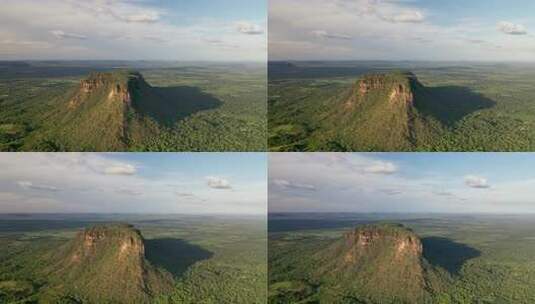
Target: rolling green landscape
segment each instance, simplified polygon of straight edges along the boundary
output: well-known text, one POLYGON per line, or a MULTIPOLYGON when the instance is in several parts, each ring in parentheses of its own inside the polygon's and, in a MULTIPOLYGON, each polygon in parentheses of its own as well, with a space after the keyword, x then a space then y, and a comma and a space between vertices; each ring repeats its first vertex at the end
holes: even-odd
POLYGON ((264 303, 267 296, 266 233, 265 218, 252 216, 120 215, 65 214, 13 214, 0 216, 0 303, 217 303, 264 303))
POLYGON ((535 293, 532 287, 535 283, 535 259, 532 254, 535 249, 535 217, 531 215, 476 215, 422 214, 274 213, 269 216, 269 303, 490 303, 534 303, 535 293))
POLYGON ((299 61, 295 62, 269 62, 268 143, 270 151, 535 151, 535 104, 532 99, 535 95, 535 65, 526 63, 423 62, 382 62, 356 61, 312 62, 299 61), (398 87, 405 89, 406 94, 392 99, 398 87), (373 84, 373 78, 380 78, 378 84, 373 84))
POLYGON ((131 61, 2 61, 0 65, 0 151, 266 151, 266 73, 264 65, 249 63, 233 64, 131 61))

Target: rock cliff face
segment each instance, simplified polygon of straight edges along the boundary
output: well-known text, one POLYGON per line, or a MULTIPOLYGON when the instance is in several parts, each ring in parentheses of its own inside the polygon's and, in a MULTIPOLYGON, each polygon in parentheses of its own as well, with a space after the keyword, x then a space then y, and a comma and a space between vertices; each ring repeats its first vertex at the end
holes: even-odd
POLYGON ((412 105, 414 100, 414 96, 412 91, 411 88, 403 84, 399 84, 393 88, 389 96, 389 99, 390 103, 401 102, 412 105))
MULTIPOLYGON (((118 225, 116 226, 97 226, 90 228, 78 233, 73 243, 77 245, 73 247, 71 262, 81 263, 85 260, 89 260, 96 258, 105 253, 115 257, 120 260, 130 257, 135 258, 140 264, 144 263, 145 252, 143 239, 139 231, 128 225, 118 225)), ((138 266, 143 267, 143 265, 138 266)))
POLYGON ((115 101, 124 103, 128 106, 131 106, 134 93, 135 90, 139 90, 141 88, 150 88, 150 84, 146 83, 142 75, 136 72, 96 72, 98 73, 93 73, 86 79, 80 81, 79 89, 68 103, 68 107, 72 109, 76 108, 83 104, 94 96, 97 98, 103 95, 107 96, 107 100, 111 102, 115 101))
POLYGON ((384 75, 371 75, 366 77, 365 77, 358 82, 359 92, 360 95, 362 96, 366 95, 369 91, 374 90, 382 89, 384 88, 386 84, 384 75))
POLYGON ((355 288, 356 290, 365 291, 370 298, 392 298, 397 303, 417 303, 425 296, 427 283, 427 264, 423 256, 423 249, 421 241, 415 233, 401 225, 391 224, 376 224, 372 225, 364 225, 347 232, 338 240, 316 254, 318 269, 316 274, 318 278, 336 282, 348 290, 355 288))
POLYGON ((425 145, 442 131, 442 126, 429 114, 428 107, 422 100, 428 100, 428 91, 412 73, 395 71, 383 74, 373 74, 364 76, 332 98, 317 119, 319 126, 315 132, 313 142, 323 142, 328 147, 335 147, 339 150, 350 151, 411 151, 417 146, 425 145))
POLYGON ((393 229, 387 226, 383 227, 373 227, 369 226, 362 228, 358 228, 344 234, 344 239, 347 250, 344 260, 349 263, 358 263, 359 258, 375 253, 374 251, 381 249, 393 253, 393 261, 405 258, 421 259, 423 250, 422 244, 419 238, 414 234, 408 231, 393 229))
POLYGON ((350 95, 345 104, 346 108, 349 109, 362 102, 368 99, 371 99, 376 102, 380 102, 379 98, 385 98, 382 96, 387 96, 389 103, 392 104, 400 103, 412 106, 414 102, 414 97, 413 86, 420 85, 415 75, 411 73, 391 73, 389 74, 375 74, 363 76, 354 86, 350 95))

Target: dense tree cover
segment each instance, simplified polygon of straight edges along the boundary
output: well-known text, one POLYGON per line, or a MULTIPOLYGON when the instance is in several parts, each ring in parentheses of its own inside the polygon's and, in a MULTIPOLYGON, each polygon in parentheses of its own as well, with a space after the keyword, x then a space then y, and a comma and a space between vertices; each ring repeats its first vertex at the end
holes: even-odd
MULTIPOLYGON (((149 303, 264 303, 267 296, 266 231, 265 219, 243 216, 239 217, 211 216, 207 217, 187 216, 167 217, 163 220, 140 216, 132 217, 116 215, 111 220, 122 221, 127 220, 140 230, 145 240, 145 254, 149 264, 174 278, 174 287, 166 293, 152 294, 149 303)), ((47 219, 41 221, 28 219, 20 220, 6 220, 4 225, 0 225, 0 303, 92 303, 87 295, 103 294, 103 289, 112 292, 129 293, 125 288, 117 289, 113 282, 104 283, 95 290, 86 288, 78 293, 76 289, 66 288, 73 281, 80 281, 67 276, 51 277, 49 270, 58 268, 50 261, 55 257, 72 241, 78 231, 89 225, 102 222, 102 218, 92 216, 86 219, 67 220, 47 219), (61 282, 62 278, 70 281, 61 282)), ((90 269, 81 273, 87 278, 92 275, 90 269)), ((114 265, 110 265, 110 270, 118 269, 114 265)))
POLYGON ((346 62, 342 63, 296 63, 289 67, 279 65, 270 69, 268 113, 268 144, 271 151, 535 151, 535 104, 531 101, 535 93, 535 67, 529 65, 507 64, 475 64, 457 65, 433 63, 383 63, 346 62), (372 73, 386 73, 398 69, 413 71, 423 85, 414 88, 416 112, 407 119, 400 115, 395 115, 391 107, 379 104, 386 96, 375 96, 376 102, 369 100, 368 104, 351 110, 343 107, 348 93, 362 75, 372 73), (411 132, 399 133, 413 123, 411 132))
POLYGON ((230 65, 201 65, 192 67, 171 65, 156 68, 148 66, 138 68, 152 88, 133 95, 133 107, 125 112, 119 103, 106 103, 108 90, 84 102, 85 106, 74 110, 68 106, 79 87, 79 81, 88 77, 88 71, 110 71, 112 65, 79 66, 65 62, 63 66, 45 66, 29 70, 23 67, 6 69, 0 65, 0 150, 5 151, 261 151, 266 149, 266 129, 267 121, 265 68, 238 64, 230 65))
MULTIPOLYGON (((409 226, 422 238, 424 258, 429 267, 434 270, 427 279, 426 298, 406 303, 439 303, 444 304, 485 303, 532 303, 535 299, 535 293, 532 287, 535 283, 535 262, 532 253, 535 248, 533 230, 535 219, 532 215, 520 216, 469 216, 435 215, 422 218, 412 215, 403 216, 389 215, 388 220, 403 222, 404 226, 409 226)), ((351 219, 347 214, 342 218, 322 216, 320 221, 311 221, 305 230, 302 222, 293 230, 288 228, 283 231, 269 232, 269 303, 404 303, 392 298, 377 298, 374 294, 389 294, 391 290, 382 291, 383 285, 377 284, 372 288, 359 289, 354 287, 363 285, 356 280, 351 282, 351 278, 332 280, 325 278, 321 280, 314 278, 313 272, 322 266, 317 264, 317 253, 339 239, 341 233, 351 227, 350 220, 357 223, 374 217, 378 220, 382 220, 381 215, 352 215, 351 219)), ((277 219, 269 224, 278 225, 277 219)))

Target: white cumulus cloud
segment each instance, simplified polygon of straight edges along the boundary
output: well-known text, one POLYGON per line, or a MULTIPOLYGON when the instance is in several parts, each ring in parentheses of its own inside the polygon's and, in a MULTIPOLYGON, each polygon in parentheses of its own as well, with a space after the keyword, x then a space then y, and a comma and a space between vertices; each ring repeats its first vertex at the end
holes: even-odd
POLYGON ((380 15, 380 18, 388 22, 399 23, 420 23, 424 21, 425 20, 425 16, 419 11, 406 11, 398 14, 386 15, 380 15))
POLYGON ((115 165, 105 168, 104 173, 110 175, 132 175, 136 174, 137 170, 133 165, 127 164, 118 164, 120 165, 115 165))
POLYGON ((490 188, 490 186, 487 179, 483 177, 475 175, 468 175, 464 177, 464 179, 465 183, 468 187, 482 189, 490 188))
POLYGON ((207 184, 210 188, 217 189, 231 189, 232 187, 230 183, 227 179, 221 177, 213 176, 209 176, 207 177, 206 178, 207 184))
POLYGON ((523 25, 519 24, 515 24, 510 22, 503 21, 498 23, 498 30, 506 34, 511 35, 524 35, 528 34, 526 29, 523 25))
POLYGON ((59 191, 59 188, 53 186, 41 184, 34 184, 33 182, 27 181, 20 181, 16 184, 20 187, 27 189, 39 190, 48 191, 54 192, 59 191))
POLYGON ((87 39, 87 36, 79 34, 73 33, 68 33, 61 30, 54 30, 50 32, 57 38, 60 39, 74 39, 83 40, 87 39))
POLYGON ((248 22, 237 22, 236 27, 237 31, 243 34, 252 35, 260 35, 264 33, 264 31, 262 27, 256 24, 248 22))
POLYGON ((151 13, 143 13, 124 16, 118 16, 119 19, 127 22, 131 22, 136 23, 134 22, 141 23, 152 23, 157 22, 160 18, 158 13, 154 12, 149 12, 151 13))
POLYGON ((398 169, 396 165, 390 162, 381 161, 377 161, 364 168, 364 171, 368 173, 379 174, 391 174, 396 173, 398 169))
POLYGON ((271 182, 275 185, 281 188, 288 189, 292 189, 305 190, 314 191, 317 189, 314 185, 302 183, 298 183, 283 179, 275 179, 271 182))
POLYGON ((350 40, 352 37, 348 35, 335 33, 331 33, 323 30, 315 30, 310 33, 316 37, 324 39, 333 39, 350 40))

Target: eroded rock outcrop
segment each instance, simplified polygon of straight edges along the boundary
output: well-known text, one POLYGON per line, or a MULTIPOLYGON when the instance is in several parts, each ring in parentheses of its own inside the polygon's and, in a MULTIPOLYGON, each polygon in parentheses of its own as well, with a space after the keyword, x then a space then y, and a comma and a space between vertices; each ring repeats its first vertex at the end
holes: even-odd
POLYGON ((387 98, 391 105, 400 104, 413 105, 414 101, 414 86, 420 85, 415 75, 411 73, 392 72, 394 73, 380 74, 373 74, 364 76, 354 85, 352 90, 345 103, 345 108, 348 110, 352 108, 356 105, 370 99, 375 102, 381 102, 377 99, 387 98))
POLYGON ((79 89, 75 93, 68 103, 68 108, 73 109, 93 99, 98 100, 102 100, 102 96, 107 96, 107 100, 111 102, 115 101, 124 103, 128 106, 132 105, 132 101, 135 90, 138 90, 143 87, 148 88, 150 87, 141 74, 137 72, 116 71, 118 72, 99 72, 93 73, 86 79, 80 81, 79 89))
POLYGON ((365 226, 351 231, 344 234, 345 245, 347 249, 345 257, 345 261, 349 263, 356 263, 360 257, 376 254, 373 252, 380 249, 386 253, 392 253, 393 260, 397 260, 406 257, 417 259, 422 257, 423 248, 420 239, 414 233, 400 226, 393 226, 385 225, 383 226, 365 226))
POLYGON ((91 259, 103 254, 110 256, 115 256, 119 259, 123 259, 127 257, 132 257, 138 259, 142 264, 145 254, 145 250, 142 236, 138 230, 129 225, 112 225, 96 226, 79 232, 74 241, 75 246, 72 249, 72 261, 81 262, 85 259, 91 259))
POLYGON ((380 298, 384 296, 394 299, 399 303, 417 303, 425 296, 427 285, 427 275, 433 271, 428 268, 427 263, 423 257, 423 247, 419 237, 409 229, 401 225, 393 224, 375 224, 371 225, 363 225, 344 233, 342 237, 316 254, 318 269, 315 275, 322 280, 332 280, 344 285, 344 288, 369 291, 369 297, 380 298), (376 290, 381 290, 379 295, 376 290))

